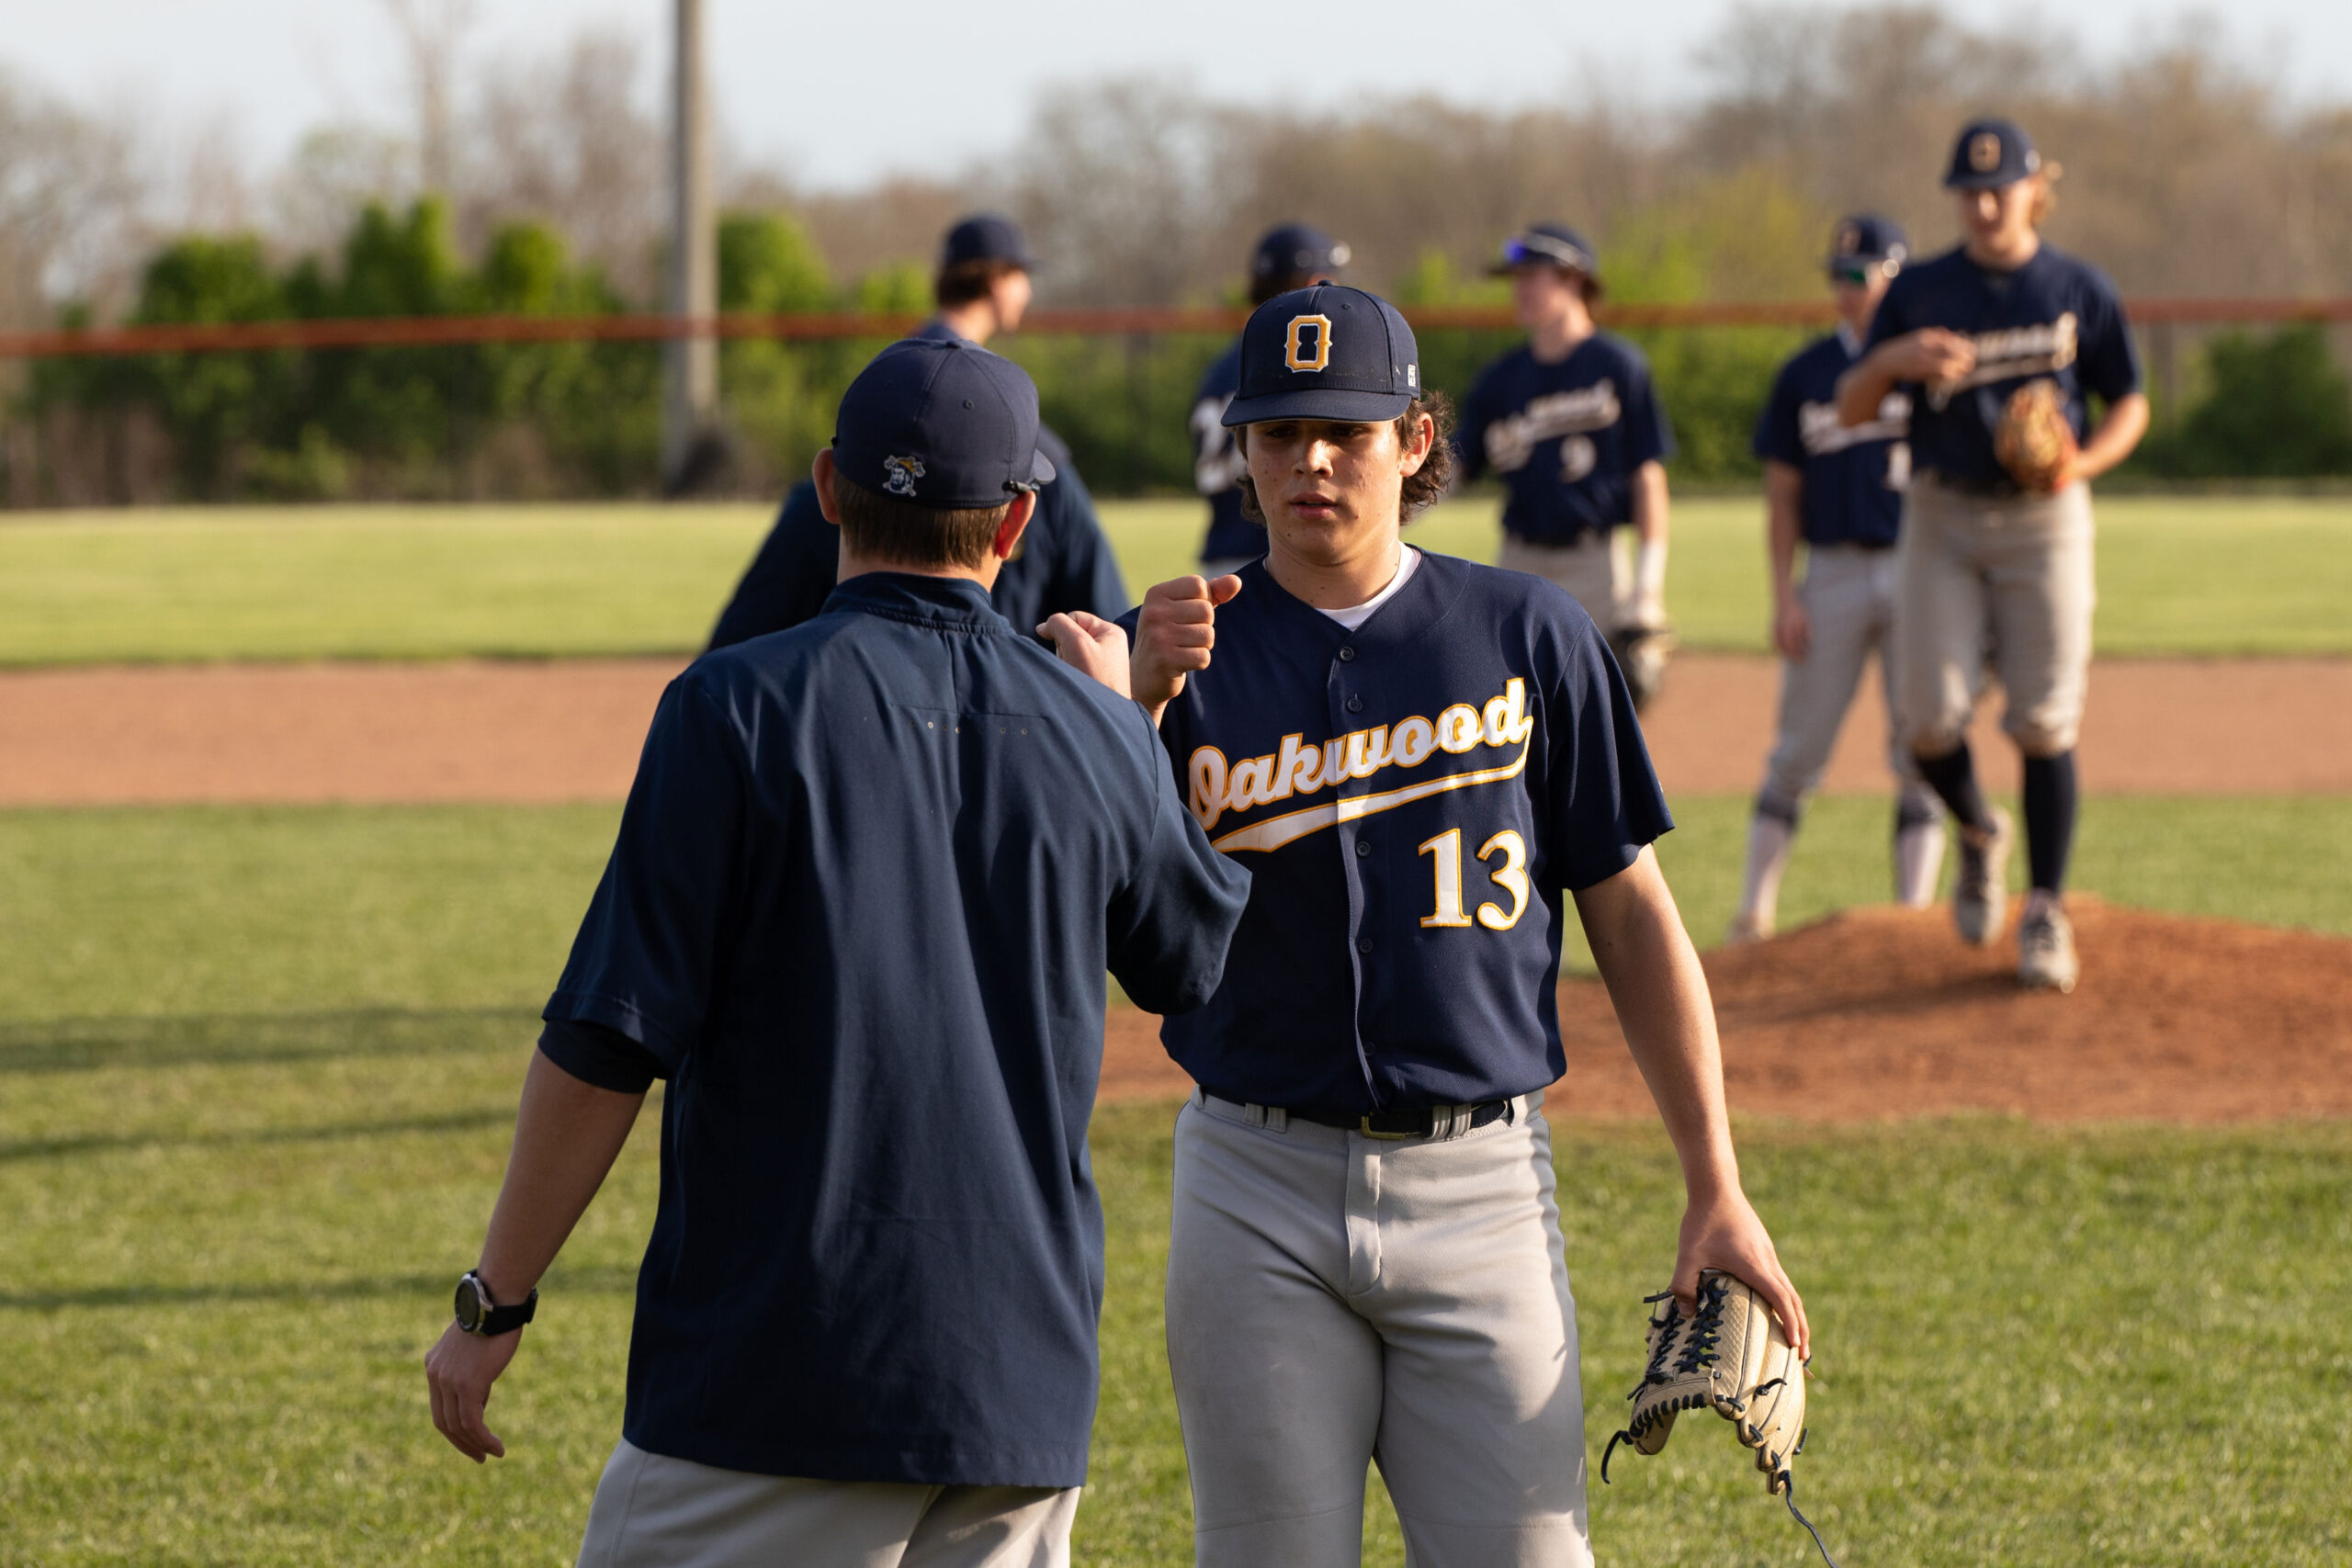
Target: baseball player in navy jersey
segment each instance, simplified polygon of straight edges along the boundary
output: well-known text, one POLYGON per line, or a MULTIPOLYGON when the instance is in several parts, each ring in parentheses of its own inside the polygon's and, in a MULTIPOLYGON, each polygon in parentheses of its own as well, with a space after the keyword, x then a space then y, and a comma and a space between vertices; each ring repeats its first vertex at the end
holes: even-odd
POLYGON ((1804 1309, 1737 1179, 1706 982, 1648 845, 1671 825, 1622 679, 1589 616, 1548 581, 1413 549, 1399 528, 1449 482, 1444 400, 1423 392, 1412 332, 1386 301, 1350 288, 1321 287, 1276 297, 1250 318, 1227 423, 1240 442, 1246 507, 1268 527, 1268 553, 1233 576, 1159 584, 1134 617, 1133 692, 1158 717, 1180 788, 1214 845, 1251 874, 1250 899, 1218 988, 1202 1009, 1164 1021, 1164 1043, 1201 1088, 1178 1120, 1166 1322, 1203 1563, 1312 1568, 1358 1563, 1366 1463, 1379 1462, 1417 1565, 1589 1563, 1577 1326, 1555 1201, 1543 1093, 1565 1070, 1555 998, 1565 896, 1573 902, 1681 1159, 1689 1195, 1672 1282, 1687 1301, 1703 1266, 1755 1280, 1802 1343, 1804 1309))
MULTIPOLYGON (((1196 456, 1195 487, 1210 503, 1211 517, 1201 552, 1201 572, 1206 579, 1228 575, 1265 553, 1265 530, 1243 514, 1239 484, 1244 468, 1223 415, 1238 386, 1239 338, 1205 372, 1190 418, 1196 456)), ((1284 222, 1262 235, 1251 257, 1250 303, 1253 308, 1282 293, 1336 280, 1351 257, 1351 247, 1311 225, 1284 222)))
POLYGON ((2004 728, 2020 749, 2030 887, 2018 927, 2019 980, 2030 987, 2071 991, 2079 973, 2073 931, 2061 902, 2078 802, 2074 750, 2086 696, 2094 600, 2093 520, 2087 482, 2129 457, 2149 423, 2136 353, 2120 298, 2105 275, 2038 237, 2052 178, 2024 130, 2007 120, 1982 119, 1962 130, 1944 184, 1955 193, 1965 242, 1895 278, 1875 315, 1866 352, 1838 383, 1838 415, 1849 427, 1869 423, 1897 389, 1910 398, 1914 473, 1905 505, 1898 569, 1897 707, 1908 746, 1958 824, 1962 853, 1953 915, 1964 939, 1990 945, 2004 930, 2011 820, 1983 799, 1965 738, 1989 647, 2005 698, 2004 728), (2065 470, 2028 489, 2005 467, 1995 440, 2011 401, 2036 381, 2053 389, 2078 446, 2065 470), (2094 425, 2087 400, 2095 396, 2105 409, 2094 425))
POLYGON ((813 479, 825 516, 841 529, 843 579, 814 620, 699 659, 663 694, 606 868, 554 994, 526 1079, 512 1158, 478 1265, 459 1282, 456 1320, 427 1359, 435 1426, 469 1458, 504 1454, 483 1409, 538 1302, 536 1286, 611 1166, 654 1078, 665 1078, 659 1207, 639 1283, 623 1433, 589 1510, 582 1568, 1059 1568, 1084 1472, 1095 1396, 1104 1235, 1085 1140, 1102 1053, 1104 963, 1142 1005, 1181 1012, 1214 987, 1248 883, 1185 811, 1149 721, 1124 694, 1125 645, 1051 623, 1077 674, 994 612, 987 592, 1053 471, 1036 449, 1036 392, 1020 368, 967 342, 897 344, 851 386, 813 479))
POLYGON ((1501 565, 1550 580, 1573 595, 1620 651, 1638 705, 1646 703, 1658 688, 1670 643, 1664 601, 1669 497, 1663 462, 1674 453, 1673 435, 1640 351, 1621 338, 1596 330, 1591 313, 1602 292, 1593 249, 1574 229, 1542 222, 1508 240, 1493 272, 1511 277, 1515 316, 1531 340, 1484 370, 1464 400, 1457 448, 1464 479, 1491 469, 1501 477, 1507 491, 1501 565), (1630 568, 1613 540, 1617 527, 1631 524, 1639 541, 1630 568))
POLYGON ((1894 547, 1910 464, 1907 395, 1890 390, 1871 422, 1849 428, 1837 416, 1837 381, 1858 356, 1878 304, 1909 254, 1901 228, 1883 217, 1860 213, 1838 223, 1827 265, 1839 318, 1836 331, 1804 348, 1781 369, 1755 435, 1754 450, 1765 466, 1774 643, 1783 660, 1777 737, 1755 805, 1741 897, 1728 940, 1753 941, 1773 934, 1779 889, 1804 804, 1818 782, 1869 658, 1877 654, 1889 713, 1891 760, 1899 784, 1894 833, 1896 898, 1917 908, 1931 902, 1945 845, 1941 809, 1894 726, 1893 622, 1895 593, 1894 547), (1806 558, 1803 580, 1793 576, 1800 540, 1806 558))
MULTIPOLYGON (((1113 618, 1130 605, 1114 556, 1066 446, 1048 429, 1040 426, 1039 446, 1055 467, 1056 478, 1041 486, 1034 517, 1013 558, 1004 563, 991 594, 995 607, 1011 624, 1026 631, 1062 611, 1081 611, 1113 618)), ((716 625, 709 644, 714 649, 797 625, 820 613, 836 581, 837 531, 826 524, 812 484, 804 480, 789 491, 775 524, 716 625)), ((1017 330, 1031 298, 1033 262, 1019 229, 1009 219, 982 213, 949 230, 933 287, 939 312, 913 336, 984 344, 999 333, 1017 330)))

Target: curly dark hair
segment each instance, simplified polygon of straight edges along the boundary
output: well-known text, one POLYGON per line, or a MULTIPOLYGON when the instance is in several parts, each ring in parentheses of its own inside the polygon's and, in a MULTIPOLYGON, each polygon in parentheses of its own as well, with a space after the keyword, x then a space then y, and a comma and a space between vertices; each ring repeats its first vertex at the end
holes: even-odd
MULTIPOLYGON (((1419 470, 1404 478, 1400 500, 1400 523, 1408 523, 1446 494, 1454 480, 1454 461, 1451 440, 1456 421, 1450 400, 1441 392, 1428 389, 1416 399, 1394 423, 1400 446, 1410 442, 1419 419, 1426 414, 1434 423, 1432 446, 1419 470)), ((1245 468, 1239 479, 1242 515, 1262 526, 1265 522, 1251 478, 1245 468)), ((1238 438, 1246 434, 1247 425, 1237 430, 1237 446, 1247 446, 1238 438)))

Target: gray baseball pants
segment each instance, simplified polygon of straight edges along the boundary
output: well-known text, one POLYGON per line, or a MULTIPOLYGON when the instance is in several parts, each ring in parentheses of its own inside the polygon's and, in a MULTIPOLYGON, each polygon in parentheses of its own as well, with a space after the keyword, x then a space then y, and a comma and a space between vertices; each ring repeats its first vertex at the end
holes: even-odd
POLYGON ((1535 544, 1506 532, 1497 565, 1504 570, 1522 572, 1546 579, 1574 597, 1605 636, 1618 627, 1623 603, 1633 593, 1630 552, 1621 542, 1622 529, 1581 533, 1574 543, 1564 546, 1535 544))
POLYGON ((648 1452, 622 1439, 607 1464, 591 1508, 578 1568, 1069 1568, 1069 1536, 1080 1496, 1079 1490, 830 1482, 736 1472, 648 1452))
POLYGON ((1811 626, 1811 642, 1804 660, 1783 660, 1778 732, 1758 798, 1760 808, 1791 823, 1819 781, 1871 654, 1881 658, 1883 691, 1889 709, 1890 765, 1900 782, 1907 818, 1931 821, 1940 813, 1937 797, 1922 779, 1894 716, 1898 661, 1894 631, 1898 568, 1895 549, 1846 545, 1809 547, 1804 577, 1796 590, 1811 626))
POLYGON ((1178 1115, 1167 1316, 1168 1345, 1193 1486, 1197 1563, 1220 1568, 1357 1568, 1368 1463, 1377 1461, 1394 1501, 1414 1568, 1589 1568, 1585 1446, 1575 1309, 1563 1255, 1548 1132, 1536 1093, 1514 1102, 1513 1119, 1438 1138, 1386 1141, 1197 1094, 1178 1115))
POLYGON ((1921 474, 1908 486, 1899 551, 1897 709, 1910 750, 1930 758, 1949 753, 1962 742, 1988 656, 2007 695, 2002 727, 2030 757, 2055 757, 2075 745, 2086 693, 2094 606, 2094 524, 2087 486, 2077 482, 2052 495, 1982 497, 1946 487, 1933 474, 1921 474))

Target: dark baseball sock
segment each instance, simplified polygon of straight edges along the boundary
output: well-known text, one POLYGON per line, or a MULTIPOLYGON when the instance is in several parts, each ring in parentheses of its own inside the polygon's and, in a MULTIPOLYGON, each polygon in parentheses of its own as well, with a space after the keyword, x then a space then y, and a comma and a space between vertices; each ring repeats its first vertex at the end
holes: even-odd
POLYGON ((2078 798, 2077 773, 2072 750, 2050 758, 2025 757, 2023 767, 2022 798, 2031 887, 2038 891, 2056 892, 2063 887, 2076 823, 2078 798))
POLYGON ((1978 785, 1969 748, 1964 739, 1953 751, 1938 758, 1919 757, 1916 759, 1922 777, 1934 789, 1963 828, 1978 832, 1990 831, 1994 821, 1978 785))

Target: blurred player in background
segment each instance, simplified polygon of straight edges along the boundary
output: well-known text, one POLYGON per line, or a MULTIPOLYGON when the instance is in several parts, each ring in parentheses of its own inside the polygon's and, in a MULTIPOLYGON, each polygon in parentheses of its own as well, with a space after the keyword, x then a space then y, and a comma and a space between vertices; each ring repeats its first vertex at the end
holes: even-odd
MULTIPOLYGON (((1267 543, 1264 528, 1243 514, 1240 479, 1247 468, 1223 417, 1239 385, 1240 338, 1204 374, 1190 420, 1196 455, 1195 487, 1210 502, 1211 517, 1201 552, 1201 573, 1211 580, 1227 575, 1263 555, 1267 543)), ((1263 234, 1252 254, 1250 302, 1253 309, 1278 295, 1321 283, 1336 282, 1351 256, 1351 247, 1310 225, 1284 222, 1263 234)))
POLYGON ((1932 899, 1945 843, 1941 809, 1894 726, 1893 625, 1895 593, 1895 544, 1910 464, 1907 395, 1889 390, 1868 423, 1841 425, 1837 409, 1837 382, 1860 354, 1877 308, 1909 252, 1901 228, 1881 217, 1860 213, 1837 225, 1827 265, 1839 319, 1835 332, 1807 346, 1781 367, 1756 434, 1754 451, 1764 461, 1774 642, 1783 660, 1778 734, 1755 805, 1740 903, 1727 940, 1752 942, 1773 934, 1779 889, 1805 798, 1817 784, 1869 658, 1877 654, 1889 710, 1891 760, 1899 783, 1894 828, 1895 897, 1904 905, 1922 908, 1932 899), (1793 580, 1799 539, 1805 547, 1805 575, 1793 580))
MULTIPOLYGON (((1056 614, 1082 610, 1108 619, 1124 613, 1129 603, 1114 553, 1067 447, 1053 432, 1041 426, 1038 440, 1057 476, 1042 487, 1032 523, 1015 556, 1004 564, 990 597, 998 612, 1024 634, 1056 614)), ((714 649, 797 625, 817 615, 835 583, 840 532, 825 523, 812 485, 805 479, 789 492, 774 526, 716 626, 709 644, 714 649)), ((937 314, 912 335, 919 339, 958 339, 984 346, 997 333, 1016 331, 1031 299, 1033 262, 1019 227, 1001 216, 982 213, 960 221, 946 234, 934 286, 937 314)))
POLYGON ((1991 945, 2006 922, 2009 818, 1983 799, 1965 736, 1989 648, 2006 698, 2003 726, 2023 753, 2023 804, 2031 886, 2020 920, 2018 977, 2028 987, 2071 991, 2079 964, 2061 897, 2078 805, 2074 753, 2086 690, 2094 599, 2093 521, 2087 482, 2128 457, 2149 423, 2138 362, 2120 299, 2104 274, 2040 240, 2053 176, 2021 128, 2005 119, 1981 119, 1962 129, 1944 184, 1956 194, 1964 243, 1894 278, 1875 316, 1867 351, 1838 383, 1838 415, 1849 427, 1870 424, 1896 389, 1909 396, 1915 470, 1903 521, 1896 619, 1898 714, 1921 771, 1959 823, 1962 860, 1954 900, 1955 922, 1966 941, 1991 945), (2036 400, 2051 410, 2047 439, 2031 435, 2036 400), (2088 397, 2106 404, 2094 428, 2088 397))
POLYGON ((1671 643, 1663 599, 1668 529, 1668 491, 1663 462, 1675 450, 1671 430, 1657 400, 1645 360, 1633 344, 1596 329, 1591 310, 1603 294, 1592 246, 1565 224, 1539 223, 1508 240, 1493 272, 1511 278, 1515 317, 1531 340, 1485 369, 1464 400, 1458 446, 1464 480, 1491 469, 1501 476, 1507 491, 1500 566, 1543 577, 1570 592, 1608 637, 1640 706, 1657 694, 1671 643), (1631 567, 1613 543, 1614 530, 1628 523, 1639 543, 1631 567))

